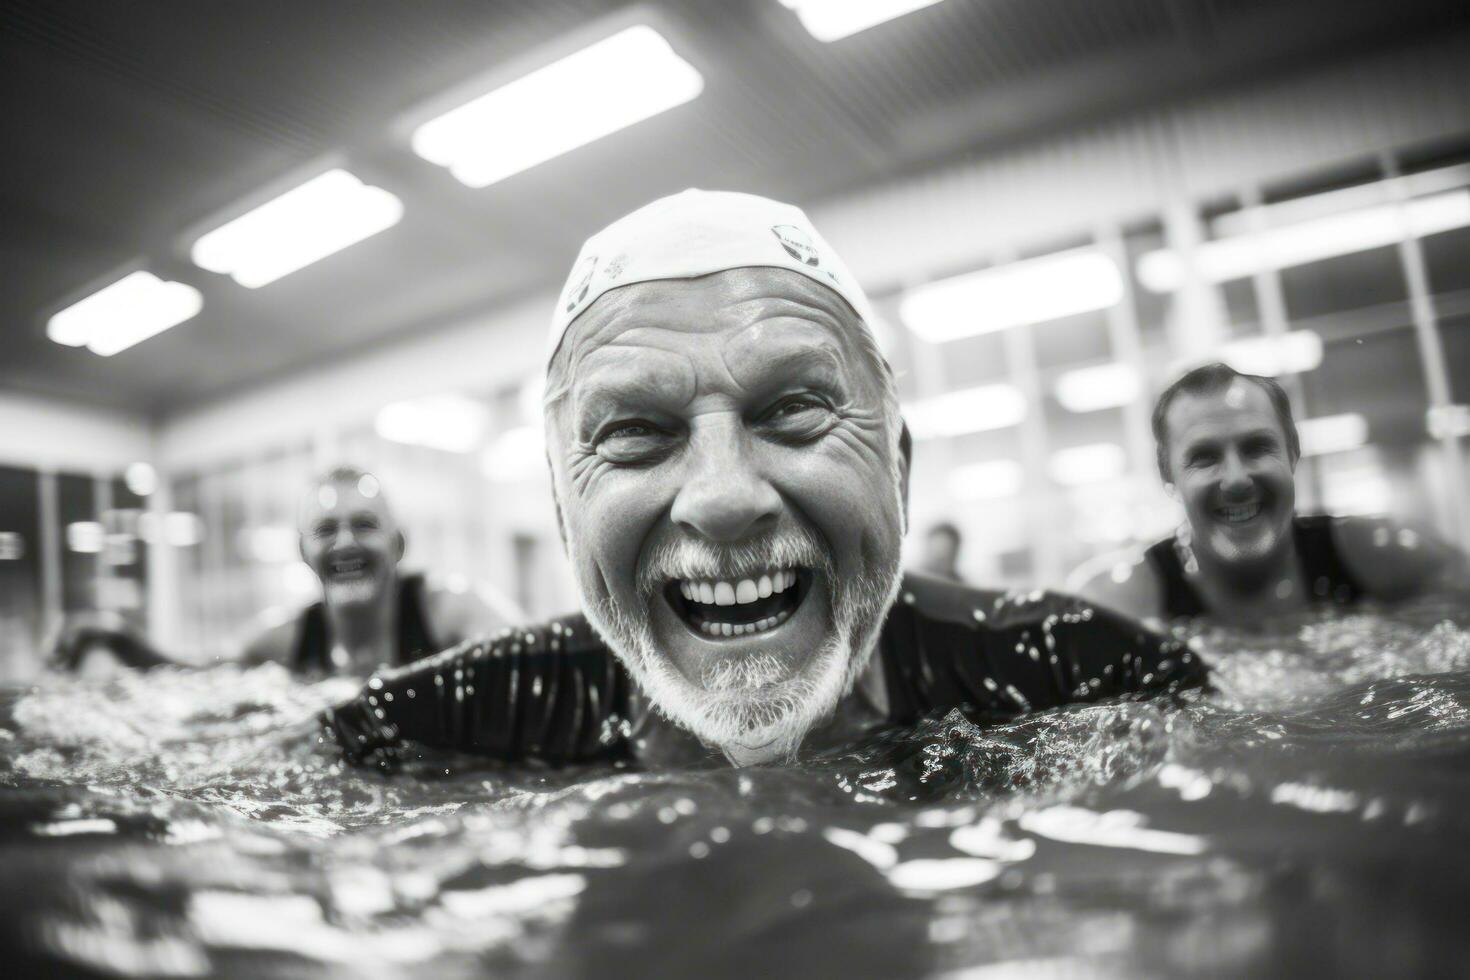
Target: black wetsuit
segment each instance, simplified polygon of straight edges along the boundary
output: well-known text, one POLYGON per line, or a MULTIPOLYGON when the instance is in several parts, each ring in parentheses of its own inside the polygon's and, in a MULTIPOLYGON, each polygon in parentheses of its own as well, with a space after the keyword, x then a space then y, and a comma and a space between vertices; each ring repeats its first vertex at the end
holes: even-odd
MULTIPOLYGON (((1352 574, 1338 551, 1333 535, 1334 518, 1328 515, 1298 515, 1293 518, 1292 529, 1295 547, 1308 587, 1309 601, 1313 604, 1330 603, 1345 605, 1356 603, 1364 594, 1364 589, 1352 574)), ((1162 583, 1165 615, 1168 619, 1203 616, 1208 611, 1200 595, 1187 578, 1174 537, 1157 542, 1146 550, 1145 557, 1162 583)))
MULTIPOLYGON (((957 708, 978 719, 1002 717, 1067 703, 1203 683, 1207 670, 1186 646, 1123 617, 1067 596, 1043 593, 1001 595, 910 574, 885 624, 875 652, 885 677, 887 726, 908 725, 926 716, 957 708)), ((644 711, 627 672, 580 615, 462 645, 415 665, 372 678, 359 697, 323 714, 323 721, 349 757, 357 759, 408 741, 477 753, 508 761, 531 759, 557 764, 631 758, 630 733, 644 711)))
MULTIPOLYGON (((431 629, 425 607, 423 575, 414 574, 401 577, 398 584, 395 647, 396 665, 405 665, 443 649, 431 629)), ((304 673, 330 673, 333 669, 331 650, 332 646, 324 604, 317 602, 303 611, 300 618, 290 664, 292 671, 304 673)))

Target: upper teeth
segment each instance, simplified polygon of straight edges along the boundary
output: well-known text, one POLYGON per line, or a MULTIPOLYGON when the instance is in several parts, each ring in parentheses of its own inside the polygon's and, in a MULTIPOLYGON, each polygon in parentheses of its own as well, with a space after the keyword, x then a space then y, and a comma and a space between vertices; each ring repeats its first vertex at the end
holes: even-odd
POLYGON ((694 602, 724 606, 753 603, 759 599, 784 591, 796 583, 796 574, 795 570, 781 570, 762 575, 755 579, 742 579, 736 582, 724 581, 701 581, 681 580, 678 584, 679 591, 684 598, 694 602))
POLYGON ((1222 508, 1225 518, 1229 521, 1242 521, 1254 517, 1260 510, 1259 504, 1252 503, 1243 505, 1226 506, 1222 508))
POLYGON ((352 559, 341 559, 333 561, 331 567, 334 572, 347 572, 359 570, 365 565, 365 561, 359 557, 352 559))

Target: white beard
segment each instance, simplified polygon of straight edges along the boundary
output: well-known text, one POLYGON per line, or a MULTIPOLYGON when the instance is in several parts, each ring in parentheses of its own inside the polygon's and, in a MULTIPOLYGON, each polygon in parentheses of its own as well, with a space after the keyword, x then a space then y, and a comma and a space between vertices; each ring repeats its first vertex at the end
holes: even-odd
POLYGON ((380 583, 373 577, 363 577, 363 578, 341 581, 328 580, 324 585, 324 597, 327 605, 338 606, 364 604, 376 600, 380 583))
MULTIPOLYGON (((725 751, 736 762, 791 758, 807 733, 836 709, 868 664, 887 612, 899 592, 900 576, 896 557, 890 566, 865 570, 849 588, 838 582, 831 561, 811 533, 797 529, 758 544, 722 550, 696 541, 681 541, 648 555, 639 573, 638 591, 640 609, 631 617, 610 600, 596 601, 591 583, 578 574, 578 584, 588 618, 662 714, 706 743, 725 751), (652 602, 661 601, 659 590, 669 578, 737 578, 772 567, 805 567, 819 569, 830 593, 832 621, 827 641, 794 675, 780 658, 769 655, 743 660, 712 662, 695 684, 656 648, 650 625, 652 602)), ((574 568, 592 568, 574 552, 574 568)))

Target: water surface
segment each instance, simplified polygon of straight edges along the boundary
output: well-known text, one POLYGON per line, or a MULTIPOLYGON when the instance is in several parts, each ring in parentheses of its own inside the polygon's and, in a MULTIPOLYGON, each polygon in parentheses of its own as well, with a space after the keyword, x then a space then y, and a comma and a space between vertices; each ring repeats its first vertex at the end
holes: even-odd
POLYGON ((1399 611, 1291 621, 1262 634, 1204 631, 1194 641, 1216 669, 1217 690, 1180 699, 1066 708, 983 730, 954 713, 788 769, 673 771, 504 769, 470 757, 426 753, 391 776, 344 766, 308 721, 317 708, 354 693, 353 681, 296 682, 279 668, 158 671, 95 687, 63 678, 0 696, 0 943, 21 975, 316 977, 648 977, 727 976, 1144 977, 1459 974, 1470 948, 1461 908, 1470 876, 1470 616, 1460 603, 1426 602, 1399 611))

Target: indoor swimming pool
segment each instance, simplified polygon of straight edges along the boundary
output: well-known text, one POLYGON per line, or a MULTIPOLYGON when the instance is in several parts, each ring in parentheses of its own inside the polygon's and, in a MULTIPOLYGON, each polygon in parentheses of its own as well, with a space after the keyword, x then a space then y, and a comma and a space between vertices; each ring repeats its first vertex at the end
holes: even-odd
POLYGON ((1465 942, 1460 902, 1470 879, 1470 616, 1461 604, 1430 600, 1399 611, 1296 620, 1268 633, 1203 632, 1192 640, 1215 667, 1215 690, 1173 700, 1072 707, 982 729, 953 714, 785 769, 677 771, 504 769, 472 758, 425 754, 391 775, 345 767, 310 720, 318 709, 357 690, 350 680, 301 683, 275 667, 138 673, 99 687, 64 678, 4 694, 0 707, 0 927, 12 975, 366 977, 1008 976, 1441 975, 1460 970, 1465 942))

